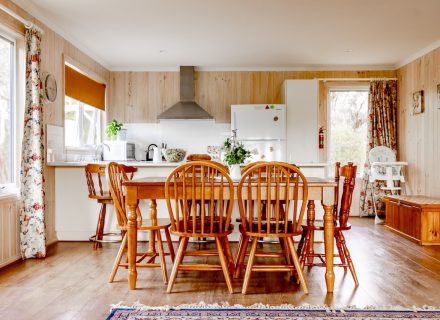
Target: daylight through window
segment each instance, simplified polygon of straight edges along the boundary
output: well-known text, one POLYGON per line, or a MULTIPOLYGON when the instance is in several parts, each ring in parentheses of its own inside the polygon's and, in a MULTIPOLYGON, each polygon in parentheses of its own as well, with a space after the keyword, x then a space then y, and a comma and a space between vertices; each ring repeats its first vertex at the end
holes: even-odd
POLYGON ((14 134, 15 130, 14 121, 14 101, 13 97, 14 87, 14 42, 8 40, 0 36, 0 185, 14 183, 15 178, 14 175, 15 169, 14 162, 14 134))
POLYGON ((366 159, 367 145, 367 131, 368 109, 368 89, 358 88, 360 89, 336 90, 330 89, 328 98, 330 111, 329 157, 331 162, 339 161, 342 165, 348 162, 352 162, 358 166, 358 173, 362 174, 364 164, 366 159))

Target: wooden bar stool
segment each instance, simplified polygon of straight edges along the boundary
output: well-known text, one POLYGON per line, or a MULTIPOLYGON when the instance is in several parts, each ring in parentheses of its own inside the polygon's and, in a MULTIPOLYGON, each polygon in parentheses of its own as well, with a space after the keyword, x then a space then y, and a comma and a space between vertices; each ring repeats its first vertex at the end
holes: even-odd
MULTIPOLYGON (((89 195, 89 198, 96 200, 101 205, 96 229, 96 233, 89 238, 90 241, 94 242, 93 248, 95 249, 103 247, 101 243, 109 243, 120 242, 120 239, 112 240, 114 239, 104 239, 105 236, 116 236, 120 233, 104 233, 105 220, 106 214, 106 208, 108 204, 113 204, 112 198, 109 192, 103 185, 105 181, 105 165, 97 164, 87 164, 85 168, 85 172, 89 195)), ((130 174, 131 179, 138 168, 127 166, 123 166, 126 173, 130 174)))

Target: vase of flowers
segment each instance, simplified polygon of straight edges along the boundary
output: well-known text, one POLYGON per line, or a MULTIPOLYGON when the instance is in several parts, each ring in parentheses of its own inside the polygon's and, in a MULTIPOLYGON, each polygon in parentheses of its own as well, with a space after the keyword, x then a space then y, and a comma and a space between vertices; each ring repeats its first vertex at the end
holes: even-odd
POLYGON ((227 138, 223 144, 222 148, 224 152, 224 161, 228 164, 230 176, 233 180, 239 180, 241 177, 241 173, 240 164, 243 164, 247 158, 249 158, 251 155, 250 151, 245 148, 242 143, 238 142, 236 138, 235 130, 234 129, 232 138, 227 138))

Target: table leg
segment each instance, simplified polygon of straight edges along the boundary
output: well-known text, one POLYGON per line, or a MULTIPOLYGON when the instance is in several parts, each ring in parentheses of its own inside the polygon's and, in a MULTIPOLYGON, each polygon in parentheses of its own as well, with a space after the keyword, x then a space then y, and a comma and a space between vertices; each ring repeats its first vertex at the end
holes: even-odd
MULTIPOLYGON (((157 225, 157 206, 156 199, 152 199, 151 198, 149 207, 150 211, 150 217, 152 225, 157 225)), ((150 231, 149 238, 149 248, 148 252, 150 253, 154 253, 156 252, 155 243, 155 235, 154 231, 150 231)))
MULTIPOLYGON (((313 256, 314 252, 314 230, 311 228, 309 229, 310 237, 308 243, 305 244, 305 248, 307 248, 306 257, 307 255, 307 260, 308 264, 312 265, 314 258, 313 256), (310 245, 307 244, 309 243, 310 245)), ((308 227, 311 227, 314 225, 315 215, 315 205, 314 200, 309 200, 307 206, 307 223, 308 227)))
POLYGON ((334 288, 334 284, 335 278, 333 267, 334 261, 334 232, 333 209, 333 205, 323 205, 324 209, 324 233, 326 265, 326 271, 325 275, 327 290, 327 292, 333 292, 334 288))
POLYGON ((137 272, 136 268, 137 246, 137 212, 136 214, 137 207, 137 203, 128 205, 129 210, 128 221, 128 229, 127 233, 128 241, 128 247, 127 251, 129 268, 128 273, 128 277, 129 285, 130 289, 136 289, 137 272))

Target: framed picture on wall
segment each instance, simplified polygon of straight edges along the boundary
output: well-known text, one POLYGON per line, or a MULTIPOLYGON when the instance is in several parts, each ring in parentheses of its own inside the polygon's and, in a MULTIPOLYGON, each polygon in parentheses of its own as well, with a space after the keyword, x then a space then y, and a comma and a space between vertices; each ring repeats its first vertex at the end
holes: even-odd
POLYGON ((423 112, 424 112, 424 94, 423 90, 412 93, 414 94, 413 95, 413 114, 419 114, 423 112))
POLYGON ((440 109, 440 84, 438 84, 437 87, 437 98, 436 100, 437 108, 440 109))

